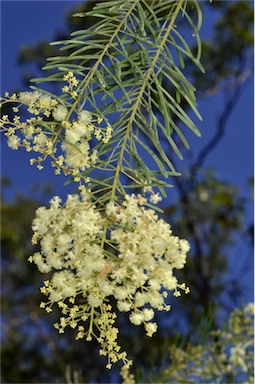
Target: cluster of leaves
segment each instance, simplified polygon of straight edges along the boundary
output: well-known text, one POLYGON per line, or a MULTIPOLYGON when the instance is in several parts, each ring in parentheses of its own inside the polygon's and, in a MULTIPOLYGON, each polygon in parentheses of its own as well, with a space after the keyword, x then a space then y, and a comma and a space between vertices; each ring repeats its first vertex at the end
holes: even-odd
MULTIPOLYGON (((194 88, 180 70, 179 65, 184 66, 184 60, 188 58, 202 69, 199 63, 200 53, 200 42, 198 33, 201 23, 201 13, 197 2, 192 2, 197 12, 197 26, 189 15, 188 1, 180 1, 166 2, 165 0, 153 1, 138 0, 134 2, 122 1, 115 2, 100 2, 86 15, 100 20, 89 28, 73 32, 69 39, 54 43, 61 46, 60 52, 69 52, 49 59, 49 63, 43 69, 52 73, 48 76, 33 81, 39 83, 47 81, 53 83, 61 81, 64 73, 71 71, 80 80, 76 90, 78 96, 72 104, 64 95, 58 97, 60 101, 70 106, 69 117, 74 111, 78 113, 84 108, 98 114, 112 125, 113 133, 107 145, 96 145, 99 161, 97 169, 110 175, 102 184, 110 190, 104 192, 105 198, 113 197, 116 193, 125 194, 125 188, 137 188, 145 185, 158 186, 165 196, 163 186, 169 185, 161 179, 177 173, 158 139, 162 135, 176 154, 183 158, 171 135, 174 130, 186 148, 188 144, 183 133, 175 122, 176 118, 198 135, 197 128, 179 103, 183 98, 200 118, 196 105, 194 88), (180 12, 185 19, 196 37, 198 49, 196 55, 192 53, 188 45, 178 31, 180 12), (171 84, 170 89, 165 83, 171 84), (121 180, 124 175, 125 183, 121 180)), ((92 179, 92 186, 97 187, 98 180, 92 179)), ((86 177, 91 173, 90 169, 82 176, 86 177)), ((84 17, 83 12, 75 16, 84 17)))

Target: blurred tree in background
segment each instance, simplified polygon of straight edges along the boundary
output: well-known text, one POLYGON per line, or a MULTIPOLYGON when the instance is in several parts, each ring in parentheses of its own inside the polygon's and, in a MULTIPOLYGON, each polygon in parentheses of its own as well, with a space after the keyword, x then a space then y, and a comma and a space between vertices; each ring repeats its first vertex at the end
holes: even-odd
MULTIPOLYGON (((203 40, 202 63, 206 70, 206 75, 202 76, 192 67, 187 66, 192 82, 198 90, 198 96, 202 99, 221 92, 225 93, 226 99, 211 138, 198 154, 186 153, 186 148, 181 148, 185 159, 183 167, 184 172, 181 178, 174 178, 176 199, 164 208, 164 219, 171 218, 174 233, 190 241, 191 249, 185 269, 180 273, 191 290, 191 294, 172 304, 177 308, 174 313, 157 315, 162 326, 152 339, 148 339, 140 329, 132 329, 124 318, 120 317, 118 321, 126 326, 126 333, 120 336, 122 344, 129 349, 131 357, 136 361, 138 366, 137 377, 150 382, 173 382, 175 376, 171 376, 171 370, 164 372, 164 378, 156 373, 167 365, 169 345, 184 346, 195 340, 200 344, 207 343, 210 332, 220 326, 223 313, 225 317, 240 303, 243 282, 230 275, 227 255, 235 246, 236 235, 248 236, 251 224, 243 222, 249 202, 247 198, 242 196, 238 188, 219 178, 214 171, 203 167, 207 157, 216 147, 224 135, 229 117, 239 101, 243 85, 251 79, 253 71, 253 7, 250 1, 216 1, 211 4, 207 2, 200 2, 205 15, 208 19, 213 8, 215 20, 211 38, 203 40)), ((2 331, 1 335, 2 353, 2 382, 8 383, 99 382, 118 382, 119 378, 112 372, 105 372, 105 361, 97 355, 97 347, 93 342, 75 341, 71 330, 60 336, 53 327, 54 314, 46 315, 39 307, 41 297, 39 290, 42 280, 41 273, 26 260, 34 251, 30 243, 31 233, 31 223, 36 208, 41 205, 40 197, 36 200, 20 195, 14 202, 7 202, 3 193, 1 209, 2 225, 1 255, 2 261, 2 331)), ((28 79, 36 76, 46 62, 46 58, 59 54, 55 47, 44 41, 35 46, 23 48, 17 60, 22 67, 24 83, 28 86, 28 79)), ((72 18, 73 13, 86 11, 92 8, 96 1, 90 1, 70 10, 66 18, 67 23, 65 32, 54 36, 54 40, 64 39, 72 30, 85 28, 84 19, 72 18)), ((7 180, 3 180, 3 191, 9 187, 7 180)), ((170 161, 174 162, 169 152, 170 161)))

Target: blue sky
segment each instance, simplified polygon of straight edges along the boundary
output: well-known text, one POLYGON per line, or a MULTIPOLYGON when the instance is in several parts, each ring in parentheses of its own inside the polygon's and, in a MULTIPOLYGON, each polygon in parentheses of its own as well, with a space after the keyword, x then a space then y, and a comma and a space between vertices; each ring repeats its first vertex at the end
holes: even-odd
MULTIPOLYGON (((52 39, 56 31, 65 31, 64 14, 76 4, 82 3, 82 1, 1 1, 1 95, 6 91, 11 92, 22 87, 21 76, 21 70, 17 65, 16 58, 21 46, 35 44, 42 40, 52 39)), ((225 136, 217 147, 207 158, 205 166, 214 167, 219 177, 237 186, 243 194, 247 193, 247 181, 253 174, 253 79, 244 84, 240 101, 229 119, 225 136)), ((74 190, 74 187, 63 187, 64 176, 55 176, 51 168, 41 171, 29 165, 30 156, 24 150, 12 151, 3 142, 2 155, 2 174, 10 177, 13 183, 13 187, 7 198, 13 198, 18 191, 28 194, 34 184, 44 181, 54 182, 54 194, 63 195, 74 190)), ((192 150, 196 154, 206 144, 214 132, 215 122, 222 110, 224 102, 224 94, 219 95, 199 101, 199 109, 204 121, 197 123, 202 134, 202 138, 190 137, 192 150)), ((214 14, 206 14, 205 22, 201 32, 201 37, 210 35, 210 28, 214 14)), ((240 243, 235 250, 237 259, 239 253, 244 251, 240 243)), ((251 211, 247 213, 246 220, 252 221, 252 205, 251 211)), ((252 276, 249 277, 249 285, 251 290, 252 276)), ((248 294, 250 300, 253 294, 248 294)))

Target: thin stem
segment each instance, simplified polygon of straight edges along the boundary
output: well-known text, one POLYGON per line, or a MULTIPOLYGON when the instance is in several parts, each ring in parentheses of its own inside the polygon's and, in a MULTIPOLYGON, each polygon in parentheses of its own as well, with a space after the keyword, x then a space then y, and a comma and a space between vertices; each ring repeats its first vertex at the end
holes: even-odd
POLYGON ((93 328, 94 312, 94 307, 91 307, 90 318, 90 322, 89 327, 88 334, 87 338, 91 338, 91 334, 93 334, 93 328))

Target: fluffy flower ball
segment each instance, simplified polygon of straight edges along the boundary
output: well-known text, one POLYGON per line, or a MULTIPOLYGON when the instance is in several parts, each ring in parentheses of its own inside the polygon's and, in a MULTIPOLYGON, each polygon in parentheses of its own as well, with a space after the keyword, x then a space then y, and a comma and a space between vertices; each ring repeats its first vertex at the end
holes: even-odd
POLYGON ((65 120, 65 119, 67 115, 68 111, 66 107, 62 105, 58 105, 53 111, 52 114, 55 120, 57 121, 61 121, 65 120))

